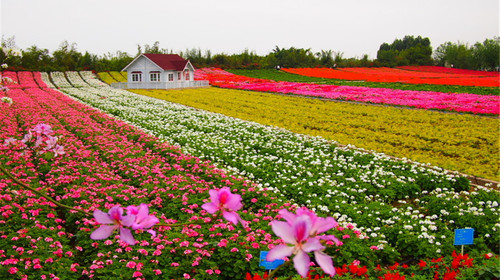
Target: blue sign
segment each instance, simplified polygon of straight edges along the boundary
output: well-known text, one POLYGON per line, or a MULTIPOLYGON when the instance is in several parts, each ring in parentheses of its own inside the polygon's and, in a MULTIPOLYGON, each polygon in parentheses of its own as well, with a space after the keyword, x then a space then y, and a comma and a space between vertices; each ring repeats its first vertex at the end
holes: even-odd
POLYGON ((468 228, 466 229, 455 229, 455 234, 454 245, 469 245, 473 244, 474 234, 474 229, 472 228, 468 228))
POLYGON ((266 260, 266 259, 268 252, 269 251, 261 251, 260 254, 259 266, 262 267, 263 267, 268 270, 272 270, 277 268, 279 266, 284 263, 284 260, 282 259, 275 260, 271 262, 266 260))

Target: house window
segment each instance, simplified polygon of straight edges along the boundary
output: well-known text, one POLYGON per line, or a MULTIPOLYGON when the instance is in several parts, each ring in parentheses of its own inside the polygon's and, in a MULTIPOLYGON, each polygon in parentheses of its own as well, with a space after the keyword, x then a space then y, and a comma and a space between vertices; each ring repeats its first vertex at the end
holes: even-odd
POLYGON ((189 71, 186 71, 185 74, 185 80, 188 80, 186 81, 190 80, 190 75, 189 71))
POLYGON ((132 82, 141 82, 142 80, 142 72, 138 71, 134 71, 133 73, 132 71, 132 82))
POLYGON ((175 74, 171 73, 169 74, 168 75, 168 80, 170 81, 174 81, 174 75, 175 74))
POLYGON ((153 82, 160 82, 160 72, 156 71, 152 71, 154 72, 150 72, 150 81, 153 82))
POLYGON ((177 76, 177 80, 180 81, 181 79, 181 72, 176 73, 179 74, 177 76))

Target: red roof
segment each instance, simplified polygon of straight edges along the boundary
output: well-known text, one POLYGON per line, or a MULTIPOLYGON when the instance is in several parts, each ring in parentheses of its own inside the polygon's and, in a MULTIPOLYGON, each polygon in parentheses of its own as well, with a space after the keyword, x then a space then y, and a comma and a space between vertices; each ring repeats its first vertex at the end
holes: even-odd
POLYGON ((176 54, 142 54, 145 56, 156 64, 164 70, 172 70, 181 71, 185 69, 187 62, 189 61, 184 59, 180 56, 176 54))

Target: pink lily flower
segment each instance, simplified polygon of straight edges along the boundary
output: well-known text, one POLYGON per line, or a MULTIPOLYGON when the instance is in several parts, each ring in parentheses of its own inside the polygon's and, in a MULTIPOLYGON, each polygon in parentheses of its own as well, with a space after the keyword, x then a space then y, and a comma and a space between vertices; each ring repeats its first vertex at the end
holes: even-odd
POLYGON ((302 277, 306 277, 309 269, 310 258, 308 252, 314 252, 315 259, 324 272, 333 276, 336 272, 331 257, 322 252, 325 248, 320 241, 321 239, 332 240, 338 240, 334 235, 326 235, 318 236, 317 233, 322 233, 334 227, 337 223, 333 218, 322 218, 318 217, 313 212, 306 209, 299 209, 295 215, 285 210, 281 210, 280 213, 288 222, 273 221, 271 225, 274 233, 289 245, 279 245, 270 250, 267 256, 267 260, 271 261, 284 258, 294 254, 295 256, 293 259, 295 268, 302 277))
POLYGON ((64 147, 65 146, 57 145, 52 149, 52 152, 54 152, 54 157, 58 157, 56 156, 61 155, 65 154, 64 147))
MULTIPOLYGON (((128 216, 129 215, 133 215, 135 216, 135 220, 131 227, 131 228, 135 230, 138 229, 146 229, 151 227, 158 223, 159 223, 159 219, 153 215, 149 215, 149 212, 148 205, 144 203, 142 203, 138 207, 133 205, 129 206, 126 208, 128 216)), ((147 233, 148 232, 154 236, 156 236, 156 231, 152 230, 147 230, 147 233)))
POLYGON ((312 223, 312 227, 310 232, 310 236, 315 237, 321 240, 330 240, 334 242, 338 246, 340 246, 340 240, 333 235, 318 235, 338 226, 338 224, 333 217, 326 217, 328 218, 319 217, 312 211, 306 208, 300 208, 296 210, 296 215, 292 213, 285 209, 280 210, 279 213, 288 223, 292 224, 295 218, 301 215, 306 215, 310 217, 312 223))
POLYGON ((98 223, 103 224, 89 236, 94 240, 100 240, 108 238, 114 231, 119 229, 120 233, 120 239, 130 245, 134 245, 136 241, 133 236, 130 229, 125 228, 133 225, 136 217, 133 215, 123 216, 123 208, 119 206, 114 206, 106 213, 100 210, 94 210, 94 217, 98 223))
POLYGON ((223 217, 227 220, 231 222, 236 225, 240 221, 243 226, 246 226, 246 221, 242 220, 237 212, 242 207, 241 200, 241 196, 236 194, 232 194, 229 187, 224 187, 219 190, 211 190, 209 191, 211 202, 203 204, 201 207, 211 214, 222 212, 223 217))
POLYGON ((56 144, 58 140, 58 137, 54 136, 50 136, 46 137, 49 138, 45 141, 47 145, 48 146, 44 149, 46 150, 50 150, 54 148, 55 148, 56 144))
POLYGON ((33 129, 34 132, 36 132, 40 135, 44 135, 44 134, 48 136, 52 134, 53 132, 53 131, 50 125, 45 124, 41 123, 42 124, 37 124, 33 129))

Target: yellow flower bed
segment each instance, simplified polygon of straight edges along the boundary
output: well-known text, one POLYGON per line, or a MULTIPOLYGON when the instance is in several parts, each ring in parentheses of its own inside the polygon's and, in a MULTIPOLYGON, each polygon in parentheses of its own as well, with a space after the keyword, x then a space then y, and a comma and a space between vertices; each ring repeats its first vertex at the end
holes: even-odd
POLYGON ((495 118, 445 113, 430 111, 326 101, 316 99, 277 95, 256 92, 215 88, 202 88, 200 89, 168 90, 133 90, 133 92, 230 116, 260 123, 285 128, 297 133, 319 136, 345 144, 349 144, 402 158, 403 157, 457 171, 498 181, 500 177, 498 173, 498 136, 499 120, 495 118))
POLYGON ((127 74, 126 72, 110 71, 108 72, 100 72, 98 73, 98 77, 104 82, 108 84, 119 82, 127 82, 127 74))

